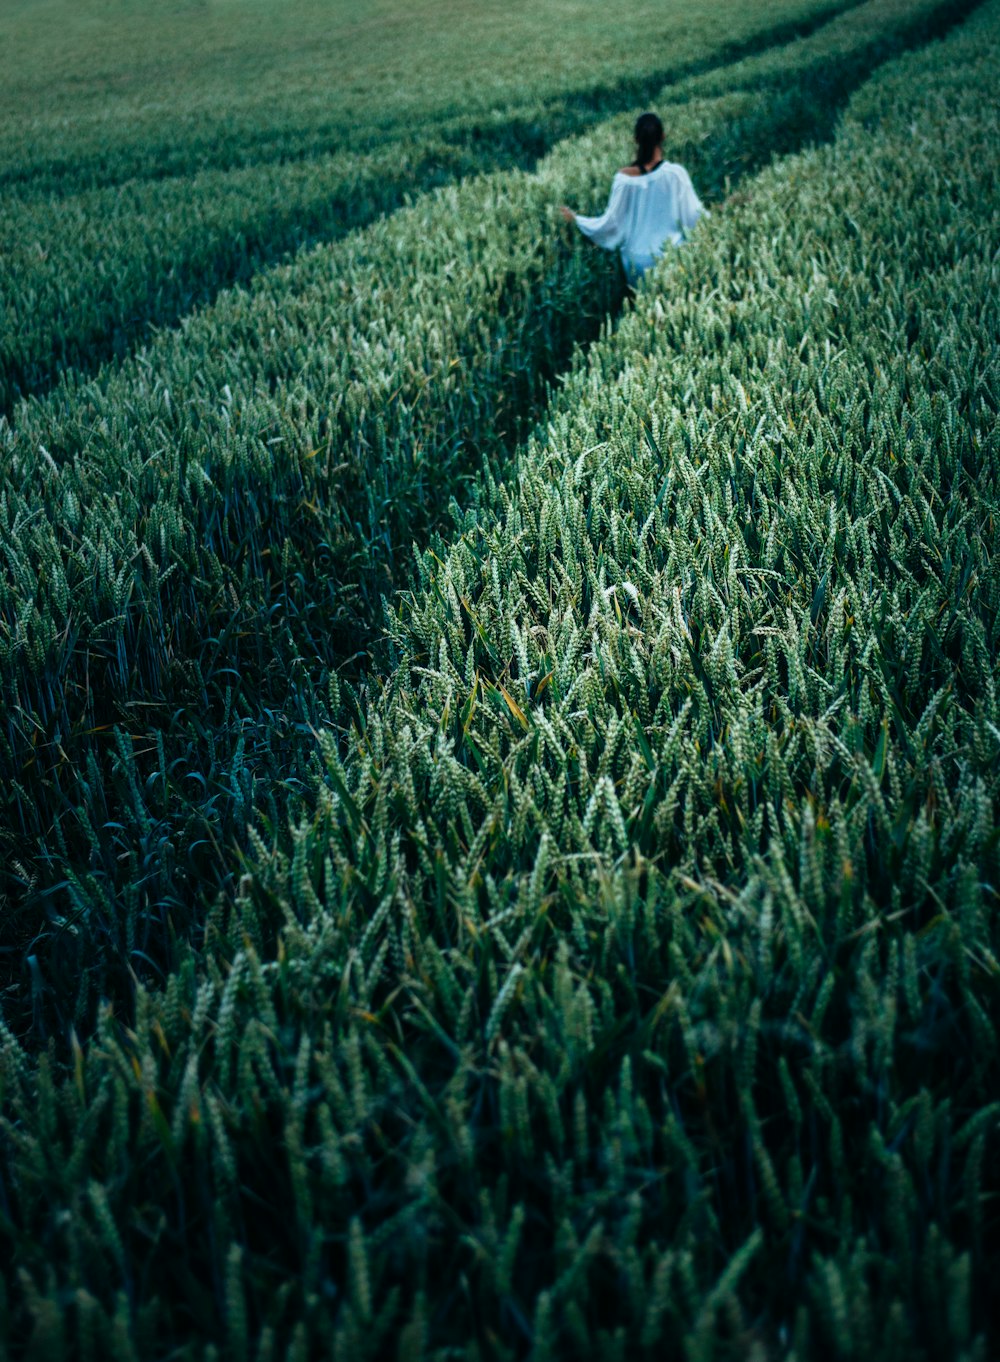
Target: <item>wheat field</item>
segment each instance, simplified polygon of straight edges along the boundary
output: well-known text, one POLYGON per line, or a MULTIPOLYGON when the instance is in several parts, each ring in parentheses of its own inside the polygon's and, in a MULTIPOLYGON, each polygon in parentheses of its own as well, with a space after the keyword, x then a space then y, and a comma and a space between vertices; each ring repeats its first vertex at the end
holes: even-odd
POLYGON ((0 1061, 0 1359, 245 1362, 635 1359, 986 1362, 1000 1347, 992 1296, 1000 1259, 1000 714, 996 662, 1000 631, 1000 3, 996 0, 591 5, 578 0, 476 5, 190 0, 153 14, 129 0, 14 0, 0 20, 13 74, 0 102, 0 1061), (558 204, 598 205, 647 105, 712 212, 631 294, 618 264, 561 225, 558 204))

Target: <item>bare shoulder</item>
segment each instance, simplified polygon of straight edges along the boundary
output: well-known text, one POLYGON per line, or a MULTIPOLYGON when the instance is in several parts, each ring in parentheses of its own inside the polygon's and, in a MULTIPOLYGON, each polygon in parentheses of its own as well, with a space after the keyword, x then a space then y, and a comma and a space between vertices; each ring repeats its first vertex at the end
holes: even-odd
POLYGON ((640 172, 637 167, 633 165, 629 165, 621 168, 617 173, 631 178, 638 177, 640 172))

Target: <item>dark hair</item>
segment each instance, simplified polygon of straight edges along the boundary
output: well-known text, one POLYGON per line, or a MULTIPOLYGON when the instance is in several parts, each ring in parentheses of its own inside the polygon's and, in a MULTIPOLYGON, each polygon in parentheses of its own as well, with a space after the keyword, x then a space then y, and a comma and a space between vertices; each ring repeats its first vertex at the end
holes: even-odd
POLYGON ((661 144, 664 138, 664 128, 661 120, 655 113, 647 112, 640 116, 635 125, 634 135, 637 147, 637 164, 641 169, 652 159, 655 151, 661 144))

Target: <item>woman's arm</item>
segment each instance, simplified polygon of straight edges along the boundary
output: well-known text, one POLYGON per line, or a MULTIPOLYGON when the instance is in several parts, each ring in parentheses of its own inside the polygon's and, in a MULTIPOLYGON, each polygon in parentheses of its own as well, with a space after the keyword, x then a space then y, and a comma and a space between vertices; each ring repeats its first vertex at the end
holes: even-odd
POLYGON ((597 244, 607 249, 613 249, 623 244, 625 235, 625 220, 624 209, 625 197, 628 191, 628 182, 622 178, 616 177, 605 212, 600 217, 588 217, 574 213, 565 207, 562 211, 567 220, 573 220, 582 233, 597 244))
POLYGON ((695 191, 688 172, 681 167, 681 189, 679 197, 679 206, 680 226, 684 232, 689 232, 707 211, 695 191))

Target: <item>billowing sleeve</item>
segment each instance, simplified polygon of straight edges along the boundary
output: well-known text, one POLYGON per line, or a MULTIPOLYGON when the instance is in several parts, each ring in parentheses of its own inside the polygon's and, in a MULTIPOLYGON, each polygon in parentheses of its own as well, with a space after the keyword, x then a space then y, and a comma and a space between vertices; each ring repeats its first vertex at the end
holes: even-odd
POLYGON ((582 233, 597 244, 607 249, 614 249, 624 244, 626 223, 625 214, 625 202, 630 187, 625 177, 616 177, 613 183, 608 203, 604 213, 598 217, 589 217, 577 214, 574 219, 582 233))
POLYGON ((707 214, 708 210, 703 205, 696 193, 688 173, 682 170, 678 208, 679 212, 680 227, 686 233, 692 229, 703 215, 707 214))

